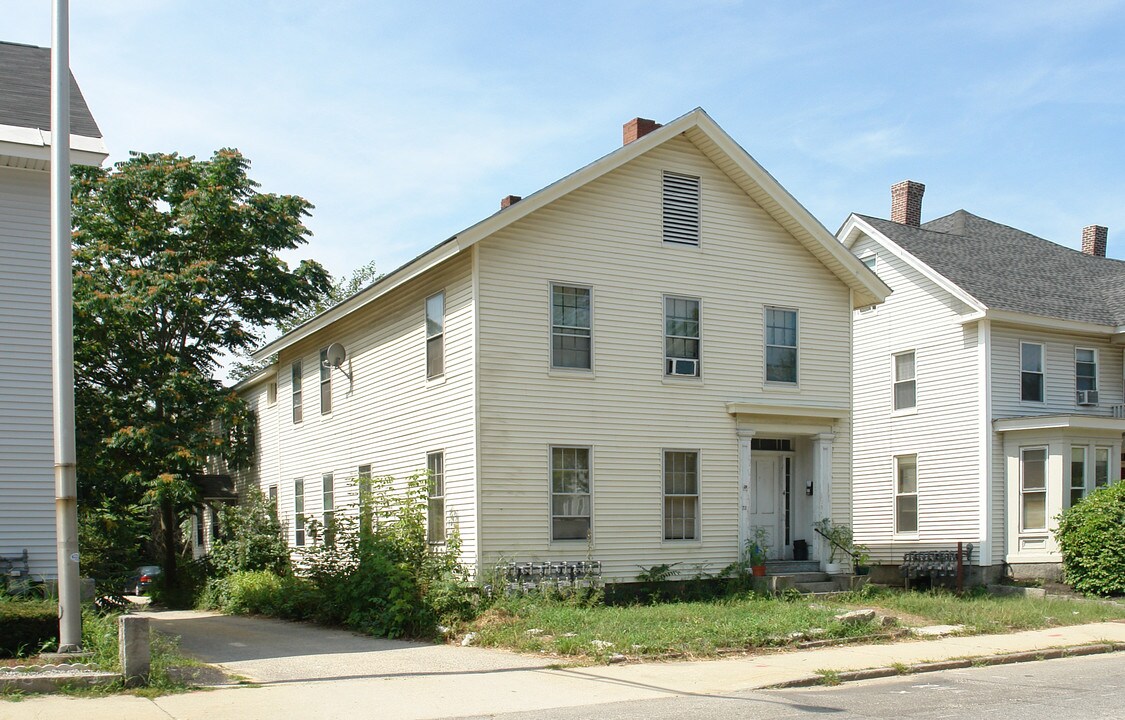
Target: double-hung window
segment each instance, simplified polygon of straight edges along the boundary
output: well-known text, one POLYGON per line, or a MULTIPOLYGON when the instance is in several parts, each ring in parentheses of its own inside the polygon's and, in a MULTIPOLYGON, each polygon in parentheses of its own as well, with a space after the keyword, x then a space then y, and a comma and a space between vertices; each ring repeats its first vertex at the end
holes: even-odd
POLYGON ((893 407, 895 411, 914 409, 916 405, 916 380, 915 351, 894 354, 894 370, 893 407))
POLYGON ((552 301, 552 336, 551 365, 555 368, 578 369, 592 369, 592 322, 591 289, 587 287, 556 285, 552 284, 551 289, 552 301))
POLYGON ((1075 353, 1075 382, 1077 394, 1077 400, 1079 404, 1097 404, 1097 353, 1096 349, 1076 348, 1075 353))
POLYGON ((1095 490, 1108 486, 1110 475, 1110 460, 1111 448, 1105 447, 1095 447, 1094 478, 1093 489, 1095 490))
POLYGON ((445 315, 444 292, 428 297, 425 302, 426 350, 426 358, 427 378, 435 378, 444 375, 444 323, 445 315))
POLYGON ((268 496, 269 514, 271 518, 275 523, 279 521, 278 508, 278 485, 272 485, 268 487, 268 496))
POLYGON ((292 415, 293 423, 300 423, 302 419, 302 362, 298 360, 293 363, 291 369, 292 391, 292 415))
POLYGON ((322 415, 327 414, 331 412, 332 399, 331 392, 331 367, 328 363, 328 349, 326 348, 320 350, 319 360, 320 382, 320 411, 322 415))
POLYGON ((766 382, 794 383, 798 381, 797 311, 789 309, 766 307, 766 382))
POLYGON ((699 451, 665 451, 663 469, 664 501, 664 540, 693 540, 698 538, 699 514, 699 451))
POLYGON ((1045 530, 1047 526, 1046 495, 1047 461, 1047 447, 1032 447, 1030 448, 1021 448, 1020 455, 1021 526, 1021 530, 1045 530))
POLYGON ((427 538, 429 543, 442 543, 446 541, 444 469, 444 455, 442 451, 429 453, 427 457, 428 489, 428 509, 427 538))
POLYGON ((1087 448, 1083 446, 1071 446, 1070 475, 1070 507, 1076 504, 1086 495, 1087 479, 1087 448))
POLYGON ((700 242, 701 231, 700 216, 700 207, 701 185, 699 177, 664 171, 662 178, 662 219, 663 239, 665 243, 683 244, 698 246, 700 242))
POLYGON ((680 297, 666 296, 664 300, 665 320, 665 374, 669 376, 681 376, 698 377, 701 373, 701 333, 700 300, 680 297))
POLYGON ((1038 343, 1021 342, 1020 346, 1021 364, 1021 401, 1044 402, 1044 358, 1043 345, 1038 343))
POLYGON ((295 546, 300 547, 305 545, 304 485, 303 479, 298 479, 294 481, 294 526, 295 530, 294 541, 295 546))
POLYGON ((894 457, 895 473, 895 533, 900 534, 914 534, 918 532, 918 500, 917 455, 904 455, 894 457))
POLYGON ((335 545, 335 525, 334 478, 333 473, 324 473, 322 477, 322 516, 324 544, 330 547, 335 545))
POLYGON ((581 447, 552 447, 550 460, 551 490, 551 541, 570 540, 586 540, 591 531, 591 516, 592 512, 591 487, 590 448, 581 447))

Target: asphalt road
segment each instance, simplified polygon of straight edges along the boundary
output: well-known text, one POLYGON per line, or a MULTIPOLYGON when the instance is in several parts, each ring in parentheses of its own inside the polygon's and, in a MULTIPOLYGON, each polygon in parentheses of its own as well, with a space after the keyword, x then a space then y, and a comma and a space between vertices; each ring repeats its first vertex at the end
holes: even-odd
POLYGON ((756 691, 718 696, 695 695, 520 713, 471 717, 501 720, 633 720, 683 720, 690 717, 717 720, 756 718, 783 719, 822 716, 843 719, 968 720, 987 717, 991 720, 1125 720, 1125 654, 1111 654, 922 674, 847 684, 835 687, 756 691))

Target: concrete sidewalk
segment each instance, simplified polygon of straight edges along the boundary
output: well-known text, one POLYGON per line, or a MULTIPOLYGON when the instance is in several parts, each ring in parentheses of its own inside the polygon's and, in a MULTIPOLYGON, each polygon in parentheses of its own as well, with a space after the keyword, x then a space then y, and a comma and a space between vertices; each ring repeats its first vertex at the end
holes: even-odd
MULTIPOLYGON (((371 717, 388 720, 456 717, 641 700, 680 695, 721 695, 819 676, 817 670, 842 671, 971 657, 976 658, 1102 643, 1125 643, 1125 623, 1111 622, 1000 635, 945 638, 870 645, 842 646, 705 661, 604 666, 569 669, 548 669, 539 660, 478 649, 429 646, 465 659, 465 667, 420 668, 417 643, 374 650, 358 650, 350 662, 340 659, 350 671, 339 677, 326 672, 315 678, 266 680, 258 687, 233 688, 147 699, 128 696, 86 699, 52 696, 29 698, 17 703, 0 701, 0 719, 61 718, 154 720, 206 718, 274 719, 298 714, 303 718, 371 717), (365 654, 377 651, 382 672, 363 672, 365 654)), ((313 651, 312 657, 326 660, 331 656, 313 651)))

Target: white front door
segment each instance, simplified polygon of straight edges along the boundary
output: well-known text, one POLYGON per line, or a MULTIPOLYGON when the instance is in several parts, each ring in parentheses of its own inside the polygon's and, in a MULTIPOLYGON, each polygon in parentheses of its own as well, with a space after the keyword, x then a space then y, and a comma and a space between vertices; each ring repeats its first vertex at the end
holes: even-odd
POLYGON ((788 500, 791 480, 792 456, 788 454, 756 453, 752 456, 750 486, 749 540, 754 540, 756 528, 763 528, 769 548, 768 555, 769 559, 783 559, 788 557, 788 526, 791 510, 788 500))

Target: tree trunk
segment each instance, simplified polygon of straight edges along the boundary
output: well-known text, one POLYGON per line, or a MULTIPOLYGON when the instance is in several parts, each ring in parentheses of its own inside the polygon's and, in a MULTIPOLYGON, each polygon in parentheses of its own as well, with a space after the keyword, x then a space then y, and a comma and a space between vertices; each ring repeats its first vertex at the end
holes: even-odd
POLYGON ((163 538, 163 583, 166 588, 171 590, 179 587, 179 582, 177 565, 178 553, 176 538, 177 530, 176 515, 173 500, 166 496, 160 500, 161 526, 163 538))

